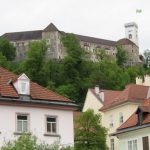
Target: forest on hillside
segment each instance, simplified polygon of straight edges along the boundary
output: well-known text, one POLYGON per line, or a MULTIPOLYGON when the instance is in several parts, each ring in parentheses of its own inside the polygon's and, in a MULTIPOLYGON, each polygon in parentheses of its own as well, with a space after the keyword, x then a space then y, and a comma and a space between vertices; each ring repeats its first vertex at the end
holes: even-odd
MULTIPOLYGON (((47 46, 45 41, 35 41, 30 43, 28 47, 27 59, 21 62, 15 62, 14 60, 16 53, 15 49, 9 41, 5 39, 0 39, 0 66, 1 66, 15 73, 20 74, 24 72, 31 80, 47 88, 73 100, 78 104, 82 106, 83 105, 88 88, 93 88, 96 84, 102 89, 106 89, 119 90, 123 89, 127 84, 135 82, 135 77, 150 73, 150 69, 146 66, 146 61, 143 63, 138 65, 130 66, 125 65, 128 58, 125 50, 121 46, 117 45, 117 54, 115 60, 106 54, 104 49, 96 49, 95 51, 97 58, 98 62, 93 62, 89 59, 89 55, 80 45, 80 43, 76 36, 72 34, 67 34, 61 39, 66 49, 67 54, 63 60, 56 60, 46 59, 45 55, 46 55, 47 46)), ((145 53, 145 57, 148 57, 150 54, 148 50, 145 53)))

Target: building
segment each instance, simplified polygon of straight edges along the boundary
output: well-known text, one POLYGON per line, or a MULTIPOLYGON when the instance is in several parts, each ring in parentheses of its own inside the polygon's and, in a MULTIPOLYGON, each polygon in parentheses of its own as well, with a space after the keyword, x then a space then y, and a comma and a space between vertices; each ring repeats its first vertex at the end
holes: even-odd
POLYGON ((137 110, 130 116, 128 120, 121 125, 113 135, 116 136, 119 140, 120 150, 149 150, 150 148, 150 99, 146 100, 144 100, 143 104, 137 108, 137 110))
POLYGON ((102 117, 102 125, 108 129, 108 131, 107 144, 110 149, 111 150, 120 150, 119 147, 119 141, 117 137, 111 135, 116 131, 116 129, 122 124, 135 112, 138 107, 142 104, 143 100, 147 99, 150 95, 150 88, 147 86, 132 84, 130 84, 126 86, 126 88, 122 91, 104 90, 97 87, 94 89, 89 89, 86 97, 83 109, 83 112, 87 110, 88 108, 93 109, 95 113, 100 113, 102 117))
MULTIPOLYGON (((68 34, 63 31, 61 31, 52 23, 45 28, 46 29, 33 31, 18 32, 6 33, 0 37, 7 38, 16 47, 17 53, 16 61, 18 61, 22 60, 26 58, 27 47, 28 47, 29 42, 33 41, 46 40, 48 45, 47 54, 45 55, 49 58, 59 59, 63 59, 66 54, 65 53, 65 49, 61 41, 61 37, 65 34, 68 34)), ((117 52, 116 45, 121 45, 126 49, 129 54, 129 64, 133 64, 138 63, 140 62, 139 57, 138 36, 134 37, 139 33, 137 33, 138 29, 136 23, 133 22, 127 25, 125 25, 126 37, 126 38, 116 41, 109 40, 92 37, 81 35, 79 35, 75 34, 80 41, 81 46, 85 48, 85 49, 90 55, 90 59, 96 62, 96 58, 95 49, 100 48, 105 49, 106 53, 107 54, 115 58, 117 52)))
POLYGON ((57 141, 59 145, 63 146, 74 145, 74 139, 73 116, 73 112, 77 107, 72 101, 49 90, 33 82, 24 74, 20 75, 16 75, 3 68, 0 67, 0 117, 2 120, 0 126, 0 147, 6 142, 16 139, 20 135, 24 133, 36 135, 40 142, 44 142, 48 144, 52 144, 57 141))

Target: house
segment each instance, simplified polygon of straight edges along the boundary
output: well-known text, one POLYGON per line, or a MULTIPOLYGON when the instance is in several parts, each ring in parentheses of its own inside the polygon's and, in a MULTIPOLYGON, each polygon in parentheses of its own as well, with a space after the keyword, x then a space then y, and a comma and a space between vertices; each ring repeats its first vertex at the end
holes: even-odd
POLYGON ((126 88, 122 91, 118 91, 108 90, 98 89, 98 87, 97 87, 94 89, 89 89, 85 101, 83 109, 83 112, 87 110, 89 108, 94 109, 95 114, 96 113, 100 113, 102 117, 102 125, 108 129, 108 131, 107 144, 110 149, 111 150, 119 150, 119 140, 117 139, 118 138, 110 135, 115 132, 118 127, 123 123, 135 112, 139 105, 140 106, 142 104, 143 100, 148 99, 146 98, 150 97, 150 90, 148 86, 139 85, 135 84, 130 84, 126 86, 126 88))
POLYGON ((136 111, 118 128, 116 132, 111 135, 117 136, 117 137, 119 140, 120 150, 149 150, 150 148, 150 99, 146 100, 144 100, 142 105, 138 107, 136 111))
MULTIPOLYGON (((61 31, 52 23, 50 23, 47 27, 41 30, 29 31, 17 32, 5 33, 0 37, 5 38, 9 40, 16 48, 17 55, 16 60, 16 61, 20 61, 25 59, 28 48, 29 42, 33 41, 46 40, 48 47, 46 56, 47 58, 58 59, 63 59, 66 54, 65 49, 63 45, 61 40, 62 36, 68 34, 63 31, 61 31)), ((76 36, 79 40, 82 47, 90 54, 90 58, 92 61, 96 61, 96 56, 95 49, 99 48, 104 49, 105 49, 106 53, 107 54, 115 59, 117 51, 116 46, 117 45, 122 45, 127 51, 129 59, 129 64, 136 64, 140 62, 139 57, 138 35, 138 27, 136 23, 132 22, 130 23, 125 24, 125 34, 126 32, 125 38, 115 41, 93 37, 82 35, 75 34, 76 36)))
POLYGON ((32 134, 36 136, 39 140, 39 142, 44 142, 48 144, 53 144, 51 143, 58 142, 62 146, 74 145, 74 140, 73 117, 73 112, 78 107, 70 100, 41 86, 36 83, 32 82, 25 74, 20 75, 16 75, 13 73, 1 67, 0 68, 0 116, 1 120, 0 127, 0 147, 6 142, 16 139, 20 135, 24 133, 28 134, 32 134))

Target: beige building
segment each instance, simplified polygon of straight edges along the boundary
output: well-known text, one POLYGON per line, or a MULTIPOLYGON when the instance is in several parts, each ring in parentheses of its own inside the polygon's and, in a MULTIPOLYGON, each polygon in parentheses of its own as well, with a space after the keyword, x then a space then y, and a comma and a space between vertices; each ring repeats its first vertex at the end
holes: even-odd
POLYGON ((150 146, 150 99, 146 99, 148 100, 144 100, 141 106, 139 106, 135 112, 117 129, 115 133, 113 133, 114 136, 118 136, 117 137, 119 140, 119 149, 122 150, 149 150, 150 146))
POLYGON ((102 125, 106 127, 108 130, 107 144, 110 149, 111 150, 119 150, 119 141, 117 137, 113 136, 110 135, 115 132, 118 127, 123 123, 135 112, 138 107, 143 101, 143 100, 148 98, 149 97, 150 97, 149 87, 147 86, 138 85, 134 84, 130 84, 122 91, 102 90, 97 87, 94 89, 89 89, 85 101, 83 109, 83 112, 87 110, 88 108, 93 109, 94 109, 95 113, 100 113, 102 116, 102 125))
MULTIPOLYGON (((46 56, 49 58, 58 59, 63 59, 65 55, 65 50, 61 41, 61 37, 66 34, 68 34, 63 31, 61 31, 52 23, 45 28, 46 29, 33 31, 18 32, 6 33, 0 37, 6 38, 11 41, 16 48, 17 52, 17 55, 16 60, 18 61, 22 60, 26 58, 27 47, 28 47, 29 42, 34 41, 42 40, 43 39, 47 41, 48 47, 46 56)), ((126 38, 116 41, 115 41, 104 39, 75 34, 80 41, 81 45, 90 55, 90 59, 94 61, 96 60, 95 51, 95 49, 100 48, 105 49, 107 54, 115 58, 117 52, 116 45, 121 45, 126 49, 129 54, 129 60, 130 64, 140 63, 139 56, 139 54, 138 39, 133 38, 136 33, 137 35, 137 25, 133 22, 134 23, 130 23, 130 25, 125 25, 126 38), (130 33, 129 35, 127 34, 130 33)))

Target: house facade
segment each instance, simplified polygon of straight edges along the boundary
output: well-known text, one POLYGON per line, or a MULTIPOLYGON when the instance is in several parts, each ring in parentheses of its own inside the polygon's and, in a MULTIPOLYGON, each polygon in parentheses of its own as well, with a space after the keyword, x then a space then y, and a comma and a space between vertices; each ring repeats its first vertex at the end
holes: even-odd
MULTIPOLYGON (((96 107, 94 106, 92 108, 92 100, 94 105, 95 103, 95 99, 91 98, 93 97, 88 97, 88 93, 87 95, 83 109, 83 111, 85 111, 89 108, 94 109, 96 114, 98 112, 98 110, 102 117, 102 125, 108 129, 107 144, 110 150, 120 150, 119 147, 119 141, 117 137, 110 135, 115 132, 118 127, 122 124, 135 112, 138 107, 142 103, 144 99, 147 99, 150 95, 148 86, 144 86, 133 84, 131 84, 127 86, 126 87, 123 91, 102 90, 100 89, 98 93, 97 91, 97 102, 99 98, 100 100, 101 98, 101 104, 96 103, 96 107), (103 92, 103 96, 100 95, 101 92, 103 92), (100 106, 98 109, 98 105, 100 106)), ((93 89, 90 90, 93 91, 94 95, 96 94, 96 91, 93 89)))
POLYGON ((0 125, 0 147, 5 143, 15 139, 20 135, 25 133, 34 135, 38 138, 38 142, 40 143, 44 142, 48 144, 52 144, 56 143, 61 146, 68 146, 74 144, 74 140, 73 117, 73 111, 76 110, 76 105, 70 100, 53 92, 48 90, 33 82, 24 74, 19 76, 12 73, 7 70, 0 67, 0 116, 3 120, 0 125))
POLYGON ((144 100, 143 104, 137 108, 137 109, 127 120, 127 121, 122 124, 112 135, 116 136, 119 140, 119 149, 122 150, 149 150, 150 148, 150 99, 146 100, 144 100))
MULTIPOLYGON (((1 36, 2 37, 8 39, 16 48, 17 54, 16 61, 20 61, 26 58, 26 55, 28 47, 29 42, 33 41, 46 40, 48 47, 46 56, 47 58, 58 59, 62 59, 64 58, 66 54, 65 49, 61 41, 62 36, 66 34, 68 34, 63 31, 61 31, 52 23, 45 28, 46 29, 33 31, 18 32, 6 33, 1 36)), ((133 22, 129 24, 131 25, 125 25, 125 27, 126 37, 120 40, 116 41, 109 40, 92 37, 81 35, 75 34, 76 36, 79 40, 82 47, 90 54, 90 59, 93 61, 97 61, 95 49, 99 48, 101 49, 105 49, 106 53, 107 54, 115 59, 117 51, 116 46, 116 45, 121 44, 129 54, 129 63, 131 64, 140 63, 139 56, 138 38, 135 38, 135 33, 137 36, 138 32, 138 28, 136 24, 136 23, 133 22)))

